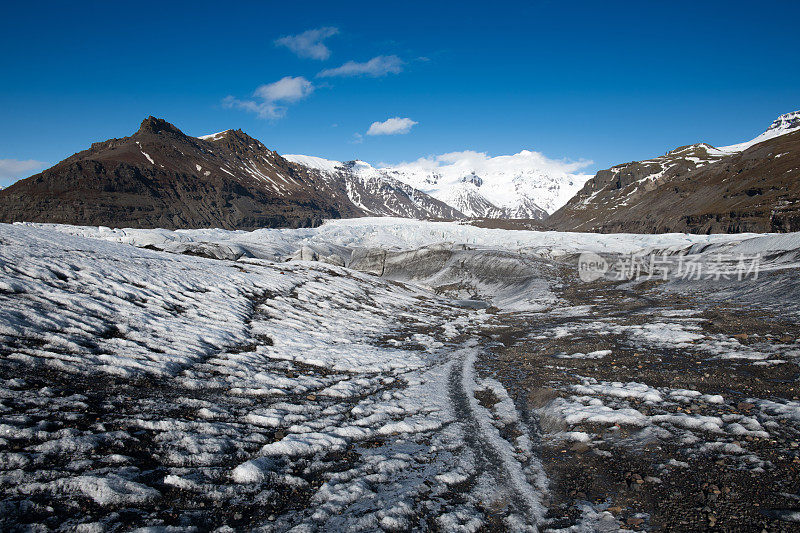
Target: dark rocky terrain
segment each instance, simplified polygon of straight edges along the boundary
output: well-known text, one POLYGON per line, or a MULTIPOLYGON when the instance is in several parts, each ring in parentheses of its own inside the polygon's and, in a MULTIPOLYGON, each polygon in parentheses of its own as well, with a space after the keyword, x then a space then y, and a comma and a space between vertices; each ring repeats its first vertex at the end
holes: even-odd
POLYGON ((755 305, 717 304, 699 291, 678 295, 654 285, 611 282, 573 283, 574 272, 565 269, 561 298, 586 312, 573 316, 546 313, 526 319, 517 315, 497 315, 495 337, 501 344, 481 361, 483 371, 497 375, 518 403, 538 412, 541 435, 540 455, 550 480, 549 518, 553 527, 570 527, 600 509, 611 513, 624 529, 650 531, 796 531, 800 454, 796 421, 780 417, 773 423, 759 398, 797 405, 797 364, 783 359, 767 365, 736 356, 755 349, 784 354, 796 346, 800 330, 795 320, 755 305), (648 329, 648 323, 669 317, 697 327, 697 335, 704 338, 682 348, 642 337, 597 333, 598 322, 618 331, 648 329), (631 409, 660 425, 656 427, 596 417, 573 422, 552 406, 577 405, 575 393, 592 395, 580 398, 584 403, 598 402, 631 409), (693 420, 764 423, 769 432, 740 429, 731 435, 711 424, 704 427, 693 420), (730 339, 733 357, 710 354, 702 345, 709 339, 730 339), (700 391, 704 396, 681 397, 683 390, 700 391), (645 383, 655 398, 637 394, 645 383), (680 399, 674 403, 656 399, 671 394, 680 399), (581 354, 608 353, 600 358, 581 358, 581 354))
POLYGON ((547 220, 548 226, 556 230, 575 231, 653 233, 681 232, 700 233, 787 232, 800 230, 800 132, 796 129, 800 119, 796 114, 787 114, 793 121, 779 121, 788 132, 740 151, 727 152, 703 143, 678 148, 658 158, 619 165, 599 172, 587 182, 581 191, 547 220))
POLYGON ((182 228, 215 227, 230 229, 316 226, 324 219, 356 217, 374 214, 459 219, 460 213, 410 187, 388 181, 370 184, 333 178, 289 162, 240 130, 231 130, 202 138, 189 137, 167 121, 149 116, 133 136, 96 143, 87 150, 77 153, 43 172, 18 182, 0 192, 0 222, 20 221, 149 228, 182 228))

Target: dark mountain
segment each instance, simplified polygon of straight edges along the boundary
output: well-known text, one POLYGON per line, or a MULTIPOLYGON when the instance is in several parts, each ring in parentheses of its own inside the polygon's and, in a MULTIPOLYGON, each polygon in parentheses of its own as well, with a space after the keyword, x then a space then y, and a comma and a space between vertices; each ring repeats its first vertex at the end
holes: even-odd
POLYGON ((293 227, 317 225, 325 218, 359 217, 372 214, 364 205, 392 202, 403 207, 402 212, 386 213, 424 218, 459 218, 460 214, 418 191, 409 190, 386 183, 368 190, 290 162, 239 130, 231 130, 200 138, 189 137, 167 121, 149 116, 133 136, 96 143, 87 150, 73 155, 53 167, 0 191, 0 222, 28 221, 88 225, 177 228, 218 227, 229 229, 252 229, 262 227, 293 227), (417 202, 409 209, 408 195, 425 197, 431 202, 417 202), (354 203, 349 192, 356 189, 362 200, 358 206, 354 203))
POLYGON ((770 232, 800 231, 800 112, 780 116, 767 131, 752 141, 718 149, 704 143, 682 147, 655 159, 619 165, 599 172, 564 206, 546 220, 550 228, 567 231, 658 233, 675 232, 707 233, 770 232))

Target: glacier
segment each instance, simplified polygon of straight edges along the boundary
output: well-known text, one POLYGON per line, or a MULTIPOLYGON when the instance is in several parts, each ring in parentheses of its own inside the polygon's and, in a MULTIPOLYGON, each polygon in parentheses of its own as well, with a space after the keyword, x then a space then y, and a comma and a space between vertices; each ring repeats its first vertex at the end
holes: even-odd
POLYGON ((564 497, 551 454, 604 461, 646 444, 659 451, 642 483, 666 486, 686 477, 684 465, 719 459, 748 476, 784 471, 759 443, 764 439, 786 444, 800 432, 800 403, 753 389, 744 394, 702 383, 665 382, 656 374, 611 374, 635 353, 641 366, 647 358, 692 358, 692 366, 764 372, 800 361, 795 339, 751 334, 749 341, 718 328, 707 329, 705 315, 732 298, 796 320, 800 234, 608 235, 487 229, 456 222, 433 222, 396 218, 332 220, 316 228, 245 231, 120 229, 43 224, 0 225, 0 526, 63 530, 158 529, 305 531, 441 529, 462 532, 494 527, 511 531, 616 530, 652 511, 621 514, 608 501, 576 497, 567 520, 554 502, 564 497), (717 255, 764 254, 759 280, 669 281, 650 293, 633 281, 598 280, 580 301, 571 296, 577 258, 585 250, 607 257, 713 257, 717 255), (538 389, 519 375, 546 375, 547 387, 538 389))

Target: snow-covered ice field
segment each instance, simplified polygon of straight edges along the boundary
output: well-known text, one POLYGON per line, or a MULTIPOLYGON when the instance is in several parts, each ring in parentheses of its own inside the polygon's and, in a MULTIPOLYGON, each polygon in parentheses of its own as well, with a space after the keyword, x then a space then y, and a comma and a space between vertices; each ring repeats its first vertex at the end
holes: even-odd
MULTIPOLYGON (((390 219, 335 220, 315 229, 232 232, 217 230, 131 230, 35 224, 0 225, 0 527, 92 531, 135 528, 258 529, 281 531, 547 529, 550 482, 538 450, 542 439, 597 443, 603 435, 592 424, 637 428, 650 439, 677 438, 697 454, 716 447, 750 470, 769 468, 767 462, 741 447, 736 438, 769 438, 774 423, 800 427, 800 403, 774 398, 749 398, 751 414, 696 414, 682 409, 699 403, 713 410, 731 401, 730 395, 577 374, 560 386, 564 392, 537 411, 528 409, 481 362, 499 342, 492 329, 516 316, 559 321, 531 332, 526 342, 561 345, 559 339, 586 336, 616 338, 640 350, 689 348, 705 357, 764 365, 800 359, 797 344, 741 343, 726 335, 703 332, 691 310, 668 310, 643 322, 589 319, 593 305, 571 306, 560 293, 566 281, 558 274, 584 250, 604 254, 765 254, 763 284, 718 281, 713 287, 720 296, 734 293, 749 301, 762 291, 785 294, 779 305, 790 313, 800 235, 610 235, 494 230, 459 224, 390 219)), ((572 349, 553 354, 553 363, 600 364, 617 354, 578 339, 572 349)), ((621 527, 612 513, 590 504, 574 527, 586 530, 621 527)), ((679 295, 697 290, 697 285, 675 282, 669 288, 679 295)))
POLYGON ((262 259, 220 260, 161 252, 67 234, 72 228, 0 226, 0 336, 3 370, 0 466, 5 520, 62 527, 88 527, 182 525, 328 529, 401 529, 425 523, 447 529, 472 529, 486 520, 479 506, 488 498, 513 498, 515 510, 506 517, 510 524, 534 524, 541 516, 542 475, 526 439, 503 440, 495 426, 518 423, 508 405, 499 413, 479 406, 469 394, 482 385, 472 373, 471 362, 479 348, 470 331, 487 313, 458 307, 429 292, 339 267, 309 262, 275 263, 262 259), (453 487, 475 478, 474 489, 454 492, 453 487), (135 518, 119 510, 136 507, 135 518), (190 508, 175 517, 174 506, 190 508), (221 518, 221 506, 232 511, 221 518))

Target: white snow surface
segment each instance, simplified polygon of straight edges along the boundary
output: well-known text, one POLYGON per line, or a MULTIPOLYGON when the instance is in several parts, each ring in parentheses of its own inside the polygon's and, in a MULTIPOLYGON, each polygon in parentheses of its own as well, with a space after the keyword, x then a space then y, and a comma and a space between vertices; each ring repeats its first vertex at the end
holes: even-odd
POLYGON ((178 252, 181 245, 205 243, 214 245, 231 254, 243 254, 273 260, 290 256, 305 245, 318 251, 363 248, 378 248, 388 250, 409 250, 442 243, 463 244, 479 247, 531 253, 555 257, 572 253, 592 252, 625 254, 672 253, 700 248, 709 253, 749 254, 778 250, 793 250, 800 247, 800 233, 776 234, 757 234, 753 233, 701 235, 677 233, 665 234, 603 234, 572 232, 509 230, 482 228, 456 222, 434 222, 392 217, 366 217, 362 218, 330 220, 316 228, 286 229, 267 229, 251 231, 233 231, 217 229, 166 230, 160 229, 129 229, 49 224, 25 224, 70 234, 138 246, 155 246, 178 252))

